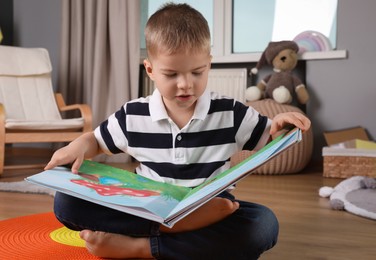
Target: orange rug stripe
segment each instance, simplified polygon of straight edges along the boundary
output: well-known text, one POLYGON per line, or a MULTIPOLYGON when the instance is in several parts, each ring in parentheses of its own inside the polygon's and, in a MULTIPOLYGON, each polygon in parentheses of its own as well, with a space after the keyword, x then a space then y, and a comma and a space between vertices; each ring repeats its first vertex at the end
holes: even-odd
MULTIPOLYGON (((88 253, 85 247, 74 245, 70 245, 66 243, 58 243, 59 239, 54 241, 51 237, 51 233, 63 227, 61 223, 57 221, 53 213, 43 213, 0 221, 0 259, 23 260, 39 260, 80 259, 100 259, 88 253)), ((71 236, 75 238, 75 234, 70 233, 74 231, 64 230, 60 230, 60 234, 65 240, 71 236)), ((73 241, 73 243, 77 243, 77 241, 73 241)))

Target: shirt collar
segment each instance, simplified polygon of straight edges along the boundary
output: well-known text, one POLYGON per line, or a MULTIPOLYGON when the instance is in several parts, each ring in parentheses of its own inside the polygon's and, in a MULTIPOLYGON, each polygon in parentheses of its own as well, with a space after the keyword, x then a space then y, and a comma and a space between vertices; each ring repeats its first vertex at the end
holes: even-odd
POLYGON ((152 121, 156 121, 164 119, 168 119, 168 115, 163 102, 162 97, 158 89, 155 89, 153 92, 149 102, 150 114, 152 121))
POLYGON ((211 101, 210 92, 207 88, 197 101, 194 114, 192 118, 195 119, 197 119, 204 120, 207 115, 209 111, 211 101))
MULTIPOLYGON (((152 121, 156 121, 169 118, 163 102, 162 97, 158 89, 155 89, 150 99, 149 105, 150 109, 150 114, 152 121)), ((192 118, 193 119, 199 119, 204 120, 209 111, 210 105, 210 92, 207 88, 202 95, 202 96, 198 98, 194 114, 192 118)))

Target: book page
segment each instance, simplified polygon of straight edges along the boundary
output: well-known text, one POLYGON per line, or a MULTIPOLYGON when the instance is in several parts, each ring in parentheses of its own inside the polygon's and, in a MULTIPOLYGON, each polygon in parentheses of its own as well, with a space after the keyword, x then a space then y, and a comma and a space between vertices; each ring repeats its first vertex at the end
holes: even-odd
MULTIPOLYGON (((46 171, 27 178, 28 181, 43 185, 71 195, 85 199, 100 204, 106 204, 106 206, 120 210, 122 206, 142 208, 163 218, 180 202, 191 189, 154 181, 131 172, 95 162, 91 161, 84 161, 79 171, 79 174, 73 174, 69 169, 61 167, 46 171)), ((127 209, 121 210, 125 212, 127 209)))
POLYGON ((177 215, 181 214, 180 211, 187 207, 193 210, 203 204, 208 199, 218 194, 237 182, 242 178, 249 174, 253 170, 265 163, 275 156, 295 143, 301 141, 301 130, 296 129, 285 135, 281 135, 260 150, 237 165, 209 180, 208 180, 201 185, 195 188, 189 193, 187 194, 186 198, 177 205, 175 209, 171 212, 169 217, 174 217, 177 215))

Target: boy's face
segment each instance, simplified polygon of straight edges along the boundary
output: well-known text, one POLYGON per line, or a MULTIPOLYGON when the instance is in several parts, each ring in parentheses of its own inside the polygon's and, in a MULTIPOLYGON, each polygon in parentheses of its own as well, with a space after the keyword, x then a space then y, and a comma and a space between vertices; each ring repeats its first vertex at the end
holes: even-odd
POLYGON ((188 53, 183 51, 175 54, 166 54, 160 53, 150 61, 145 59, 144 65, 149 76, 155 83, 156 86, 163 98, 164 104, 169 111, 174 111, 177 109, 183 109, 190 110, 194 109, 197 99, 202 95, 206 88, 211 61, 211 55, 206 52, 188 53))

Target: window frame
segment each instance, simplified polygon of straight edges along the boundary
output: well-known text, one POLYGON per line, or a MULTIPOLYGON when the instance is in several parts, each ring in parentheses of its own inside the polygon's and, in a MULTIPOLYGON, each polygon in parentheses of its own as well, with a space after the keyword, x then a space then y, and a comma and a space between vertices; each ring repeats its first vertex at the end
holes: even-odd
MULTIPOLYGON (((213 31, 212 40, 213 44, 212 49, 212 57, 213 55, 212 63, 233 63, 256 62, 260 59, 262 52, 242 53, 232 53, 232 30, 233 0, 213 0, 213 31)), ((306 52, 300 56, 300 60, 309 60, 332 59, 340 59, 347 58, 347 50, 330 50, 332 51, 306 52)), ((141 63, 147 57, 146 50, 141 48, 141 63)))

